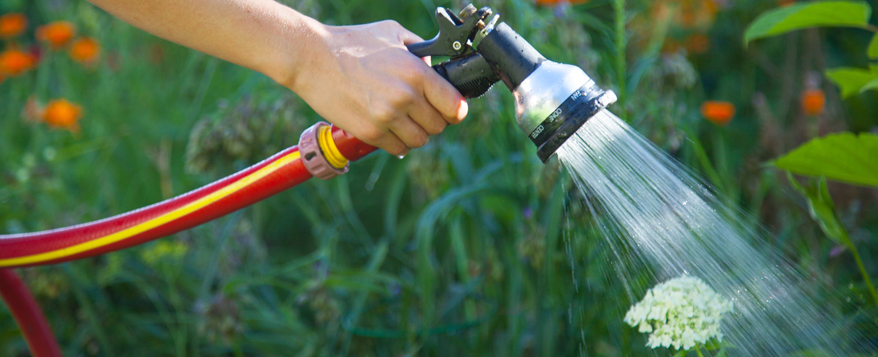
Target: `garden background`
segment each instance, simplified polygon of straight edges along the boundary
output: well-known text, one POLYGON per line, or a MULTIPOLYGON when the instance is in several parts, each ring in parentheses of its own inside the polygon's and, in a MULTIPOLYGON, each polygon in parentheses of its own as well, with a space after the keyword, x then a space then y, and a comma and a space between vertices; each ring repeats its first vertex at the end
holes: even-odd
MULTIPOLYGON (((328 181, 313 180, 248 208, 190 230, 131 249, 71 263, 19 270, 42 306, 66 356, 238 355, 361 356, 442 355, 556 356, 561 355, 612 356, 668 355, 667 350, 649 351, 644 336, 621 321, 629 305, 580 194, 555 159, 544 166, 514 122, 513 101, 505 87, 499 85, 481 99, 470 100, 469 117, 401 160, 380 152, 352 164, 350 173, 328 181)), ((875 15, 868 18, 871 28, 811 28, 744 43, 745 29, 759 14, 795 1, 751 0, 595 0, 570 3, 544 0, 490 0, 474 5, 489 6, 548 58, 582 67, 598 84, 620 95, 611 110, 713 185, 726 200, 751 215, 790 259, 845 303, 836 307, 876 346, 878 309, 864 276, 878 276, 878 191, 873 185, 828 182, 832 202, 819 194, 819 179, 800 177, 802 195, 773 161, 814 138, 837 132, 878 133, 878 93, 865 87, 844 93, 825 71, 840 67, 870 68, 867 49, 874 35, 875 15), (826 229, 828 220, 839 224, 844 235, 826 229), (856 253, 863 259, 862 270, 851 256, 856 253)), ((299 97, 262 75, 151 36, 120 21, 87 2, 75 0, 4 0, 0 6, 0 37, 0 234, 37 231, 95 220, 142 207, 205 185, 295 144, 302 130, 320 119, 299 97)), ((433 11, 438 5, 458 9, 467 3, 438 1, 291 0, 282 2, 327 24, 353 24, 392 19, 427 39, 437 32, 433 11)), ((27 348, 6 308, 0 306, 0 356, 25 356, 27 348)), ((878 1, 863 2, 878 10, 878 1)), ((865 156, 874 165, 878 156, 865 156)))

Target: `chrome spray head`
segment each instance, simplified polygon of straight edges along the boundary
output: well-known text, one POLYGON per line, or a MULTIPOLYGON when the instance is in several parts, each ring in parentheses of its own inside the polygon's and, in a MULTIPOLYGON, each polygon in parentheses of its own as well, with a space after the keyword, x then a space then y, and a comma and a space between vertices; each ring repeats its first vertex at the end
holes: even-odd
POLYGON ((467 98, 474 98, 482 95, 496 82, 502 80, 513 94, 516 100, 516 120, 519 126, 538 148, 537 154, 544 163, 587 121, 598 112, 617 100, 613 91, 605 91, 597 86, 593 80, 578 67, 549 61, 505 23, 497 24, 498 16, 487 6, 477 10, 469 4, 458 16, 443 7, 436 8, 436 16, 440 30, 436 37, 425 42, 409 45, 408 49, 417 56, 450 56, 449 60, 433 66, 436 71, 450 82, 467 98))
POLYGON ((519 126, 537 146, 537 155, 544 163, 587 121, 602 109, 615 102, 617 98, 614 92, 601 89, 580 67, 548 61, 526 41, 505 23, 500 23, 478 45, 479 52, 495 70, 515 97, 516 121, 519 126))

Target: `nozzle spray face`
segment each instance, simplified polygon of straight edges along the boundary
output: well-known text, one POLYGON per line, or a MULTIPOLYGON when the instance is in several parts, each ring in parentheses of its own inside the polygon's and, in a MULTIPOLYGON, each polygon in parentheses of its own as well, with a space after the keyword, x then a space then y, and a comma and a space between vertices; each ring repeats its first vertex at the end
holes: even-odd
POLYGON ((561 64, 547 60, 526 41, 505 23, 500 23, 478 45, 479 52, 512 92, 516 99, 516 119, 519 126, 529 137, 538 148, 537 154, 544 163, 588 120, 598 112, 617 100, 613 91, 604 91, 583 71, 576 66, 561 64))
POLYGON ((546 61, 513 91, 516 100, 516 118, 519 126, 537 146, 537 155, 545 163, 561 146, 569 138, 587 121, 598 112, 616 101, 616 94, 602 89, 578 67, 546 61))

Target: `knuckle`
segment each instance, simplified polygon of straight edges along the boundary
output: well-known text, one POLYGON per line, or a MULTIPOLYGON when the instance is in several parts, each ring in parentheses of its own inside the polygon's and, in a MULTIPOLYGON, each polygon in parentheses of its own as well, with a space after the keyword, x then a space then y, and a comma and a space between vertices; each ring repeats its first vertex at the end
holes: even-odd
POLYGON ((376 142, 382 139, 385 133, 380 130, 376 129, 368 129, 362 133, 362 138, 364 141, 371 142, 376 142))
POLYGON ((423 146, 426 145, 429 140, 429 136, 425 133, 427 132, 419 131, 412 140, 411 147, 414 148, 418 148, 423 146))
POLYGON ((416 97, 412 88, 405 86, 395 86, 397 87, 388 88, 386 92, 387 94, 387 100, 391 108, 395 112, 409 107, 413 103, 415 102, 416 97))
POLYGON ((383 20, 379 22, 381 25, 386 26, 392 28, 400 28, 402 27, 397 21, 390 19, 386 19, 388 20, 383 20))
POLYGON ((399 97, 404 105, 408 106, 414 104, 418 102, 422 99, 418 94, 414 88, 409 87, 400 90, 399 97))
POLYGON ((446 123, 442 122, 436 122, 425 129, 429 135, 437 135, 441 133, 445 128, 446 127, 446 123))
POLYGON ((421 66, 412 65, 411 61, 406 61, 398 65, 397 72, 398 76, 402 79, 407 83, 413 85, 421 82, 423 76, 421 66))
POLYGON ((372 117, 377 123, 386 127, 388 125, 393 121, 396 116, 396 109, 389 105, 381 105, 376 107, 372 113, 372 117))
POLYGON ((407 146, 401 143, 396 143, 391 146, 385 149, 388 153, 395 155, 401 155, 405 153, 408 148, 407 146))

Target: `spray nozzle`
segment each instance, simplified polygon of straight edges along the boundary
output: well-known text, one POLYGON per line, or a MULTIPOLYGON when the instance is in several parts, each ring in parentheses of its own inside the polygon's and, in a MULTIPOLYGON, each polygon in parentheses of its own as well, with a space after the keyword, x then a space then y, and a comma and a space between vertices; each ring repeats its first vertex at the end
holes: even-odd
POLYGON ((516 120, 519 126, 537 146, 539 158, 544 162, 591 117, 616 100, 615 93, 598 88, 593 80, 578 67, 549 61, 505 23, 497 24, 498 16, 488 7, 477 9, 471 3, 457 15, 442 7, 437 8, 436 15, 440 31, 433 39, 408 46, 409 51, 418 56, 451 56, 448 60, 432 67, 457 88, 465 98, 479 97, 490 89, 493 84, 502 80, 516 98, 516 120))

